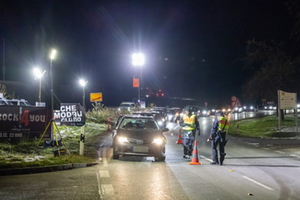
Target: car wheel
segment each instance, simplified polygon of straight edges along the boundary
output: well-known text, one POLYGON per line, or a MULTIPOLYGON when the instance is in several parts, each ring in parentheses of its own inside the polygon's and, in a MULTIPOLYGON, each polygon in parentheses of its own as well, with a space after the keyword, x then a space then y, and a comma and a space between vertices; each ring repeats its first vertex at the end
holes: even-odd
POLYGON ((118 155, 114 153, 113 155, 113 159, 119 159, 119 155, 118 155))
POLYGON ((162 150, 162 152, 161 152, 156 155, 155 154, 155 159, 156 163, 158 161, 165 161, 166 156, 165 153, 165 145, 162 150))

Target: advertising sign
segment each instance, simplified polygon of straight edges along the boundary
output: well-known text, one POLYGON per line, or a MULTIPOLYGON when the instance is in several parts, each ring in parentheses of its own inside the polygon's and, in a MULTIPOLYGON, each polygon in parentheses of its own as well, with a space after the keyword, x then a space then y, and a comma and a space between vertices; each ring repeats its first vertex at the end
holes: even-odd
POLYGON ((55 110, 53 114, 55 121, 58 125, 77 126, 83 126, 85 123, 85 115, 83 107, 78 103, 61 103, 60 106, 60 110, 55 110))
POLYGON ((297 107, 297 93, 290 93, 282 91, 279 92, 280 97, 279 95, 280 105, 280 109, 296 109, 297 107))
MULTIPOLYGON (((13 106, 0 106, 0 140, 10 139, 33 138, 39 138, 44 131, 51 117, 50 112, 47 112, 46 108, 41 107, 13 106)), ((50 129, 44 135, 45 138, 50 138, 50 129)))
POLYGON ((90 102, 95 102, 102 101, 102 93, 90 93, 90 102))

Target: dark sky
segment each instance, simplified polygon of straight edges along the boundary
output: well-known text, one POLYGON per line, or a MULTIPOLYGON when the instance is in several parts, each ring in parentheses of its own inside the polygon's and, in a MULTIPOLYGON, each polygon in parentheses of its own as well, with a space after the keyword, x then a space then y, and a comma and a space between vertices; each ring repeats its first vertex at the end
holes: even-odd
MULTIPOLYGON (((146 61, 142 69, 143 78, 142 86, 149 87, 154 91, 161 89, 171 97, 189 97, 215 103, 229 101, 232 95, 241 96, 241 86, 250 75, 244 73, 242 60, 245 56, 246 42, 254 38, 259 41, 266 40, 282 41, 289 37, 292 23, 283 1, 275 0, 186 0, 182 1, 174 0, 119 0, 95 1, 83 0, 72 1, 66 0, 1 0, 0 7, 0 37, 5 39, 5 62, 6 70, 5 79, 9 81, 19 81, 35 89, 37 84, 31 69, 36 66, 46 70, 49 77, 49 54, 51 48, 55 48, 58 52, 58 57, 53 61, 54 85, 54 91, 61 101, 77 102, 81 100, 82 90, 78 83, 79 78, 88 79, 87 92, 103 92, 103 103, 110 106, 116 106, 122 101, 128 101, 137 96, 137 89, 132 87, 132 77, 136 72, 135 68, 131 63, 131 56, 135 51, 144 53, 146 61)), ((44 97, 48 92, 49 78, 44 80, 44 97)), ((1 62, 3 53, 1 50, 1 62)))

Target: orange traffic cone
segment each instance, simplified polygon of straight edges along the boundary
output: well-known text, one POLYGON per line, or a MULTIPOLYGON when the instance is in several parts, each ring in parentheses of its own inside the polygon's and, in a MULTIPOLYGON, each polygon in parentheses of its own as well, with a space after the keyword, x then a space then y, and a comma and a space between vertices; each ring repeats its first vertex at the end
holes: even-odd
POLYGON ((188 164, 193 165, 201 165, 201 163, 199 161, 198 155, 197 144, 197 140, 195 140, 194 143, 193 151, 192 155, 192 159, 190 163, 188 164))
POLYGON ((181 133, 181 129, 180 129, 176 143, 177 144, 183 144, 181 133))

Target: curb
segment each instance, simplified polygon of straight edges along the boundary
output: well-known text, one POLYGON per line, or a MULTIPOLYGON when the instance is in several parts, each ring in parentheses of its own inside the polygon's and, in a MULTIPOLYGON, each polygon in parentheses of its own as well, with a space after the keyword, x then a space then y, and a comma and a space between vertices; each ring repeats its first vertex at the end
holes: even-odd
POLYGON ((83 168, 93 166, 99 164, 97 163, 76 163, 72 164, 56 165, 52 166, 34 167, 22 168, 4 169, 0 169, 0 176, 13 175, 28 174, 37 173, 50 172, 66 170, 81 168, 83 168))

